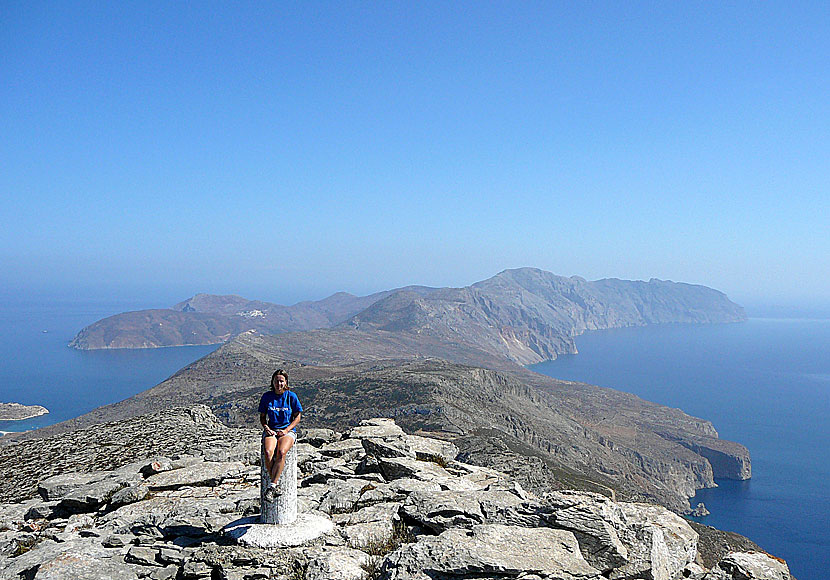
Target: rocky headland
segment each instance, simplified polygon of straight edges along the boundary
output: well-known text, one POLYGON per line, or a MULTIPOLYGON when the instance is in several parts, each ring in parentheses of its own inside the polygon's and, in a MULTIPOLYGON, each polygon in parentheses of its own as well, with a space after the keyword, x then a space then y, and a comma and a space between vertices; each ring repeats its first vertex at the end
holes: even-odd
POLYGON ((463 288, 434 288, 411 286, 360 297, 341 292, 321 301, 285 306, 233 296, 197 295, 168 309, 128 312, 106 318, 82 329, 69 345, 78 349, 133 348, 222 343, 249 329, 268 334, 340 327, 355 329, 416 333, 446 343, 458 342, 501 355, 525 365, 555 358, 559 354, 575 352, 573 337, 584 331, 651 324, 733 322, 746 319, 743 309, 715 290, 701 286, 653 279, 647 282, 607 279, 590 282, 578 277, 565 278, 532 267, 504 271, 493 277, 463 288))
POLYGON ((49 413, 48 409, 39 405, 25 405, 18 403, 0 403, 0 420, 23 420, 43 415, 49 413))
MULTIPOLYGON (((346 430, 305 429, 297 443, 300 510, 334 521, 333 531, 302 547, 275 550, 240 546, 224 530, 259 514, 259 429, 226 427, 204 406, 173 409, 116 422, 95 425, 53 438, 16 442, 0 449, 0 467, 12 478, 0 480, 0 578, 81 580, 86 578, 345 580, 513 579, 538 580, 611 579, 790 580, 788 566, 741 537, 691 523, 661 506, 620 500, 611 494, 557 489, 534 493, 500 470, 467 463, 454 442, 411 434, 389 419, 367 419, 346 430)), ((495 457, 508 467, 511 456, 495 457)))

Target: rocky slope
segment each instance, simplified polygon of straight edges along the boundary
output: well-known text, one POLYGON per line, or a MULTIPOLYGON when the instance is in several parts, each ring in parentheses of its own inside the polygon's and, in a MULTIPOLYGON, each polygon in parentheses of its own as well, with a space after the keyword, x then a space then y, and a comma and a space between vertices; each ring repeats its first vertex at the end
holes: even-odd
POLYGON ((732 322, 746 319, 742 309, 720 292, 701 286, 655 280, 640 282, 608 279, 590 282, 577 277, 567 278, 531 268, 505 271, 487 280, 462 288, 435 289, 415 286, 358 297, 340 293, 318 302, 303 302, 289 307, 232 296, 198 295, 167 310, 150 310, 124 313, 101 320, 83 329, 69 345, 79 349, 128 348, 218 343, 247 330, 276 333, 342 326, 351 329, 391 331, 449 343, 455 342, 526 364, 552 359, 559 354, 575 352, 573 337, 587 330, 650 324, 732 322))
POLYGON ((256 404, 274 367, 289 367, 293 386, 305 406, 305 425, 344 429, 356 420, 378 416, 395 417, 404 427, 463 439, 467 460, 487 465, 494 446, 508 446, 518 466, 516 477, 531 489, 576 486, 591 490, 615 488, 623 497, 657 502, 681 512, 689 507, 687 500, 698 488, 714 486, 714 477, 745 479, 750 475, 750 455, 742 445, 720 439, 710 423, 614 390, 554 380, 513 365, 510 371, 497 371, 430 358, 374 359, 377 353, 362 343, 365 362, 335 362, 341 349, 312 353, 329 361, 325 366, 296 356, 296 351, 282 349, 282 342, 293 335, 263 336, 247 332, 154 388, 66 423, 10 437, 7 441, 64 433, 99 422, 123 419, 175 405, 208 404, 229 426, 255 425, 256 404), (719 452, 720 461, 707 459, 719 452))
POLYGON ((57 579, 109 578, 196 579, 366 580, 495 579, 557 580, 598 579, 790 580, 786 564, 749 544, 699 526, 696 530, 680 517, 656 505, 618 501, 597 493, 562 490, 534 496, 500 471, 460 462, 454 444, 409 434, 387 419, 369 419, 343 433, 311 428, 297 444, 300 510, 329 518, 336 524, 332 532, 305 546, 279 550, 242 547, 222 530, 255 517, 259 508, 259 431, 228 428, 218 422, 206 407, 170 410, 117 423, 101 424, 47 441, 23 441, 0 449, 4 474, 10 462, 31 476, 40 473, 21 493, 15 482, 0 481, 4 504, 0 505, 0 578, 57 579), (54 454, 60 465, 44 463, 40 449, 65 444, 65 453, 54 454), (127 445, 137 430, 140 444, 127 445), (706 548, 706 563, 697 546, 706 548))

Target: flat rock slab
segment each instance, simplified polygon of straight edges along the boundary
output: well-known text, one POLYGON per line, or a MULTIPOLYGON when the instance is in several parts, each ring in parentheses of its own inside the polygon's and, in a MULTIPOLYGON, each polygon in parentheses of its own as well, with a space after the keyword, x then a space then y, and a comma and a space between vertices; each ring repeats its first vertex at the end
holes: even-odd
POLYGON ((300 513, 295 522, 290 524, 258 524, 258 517, 246 518, 228 524, 223 530, 226 535, 234 539, 239 543, 246 546, 264 548, 293 547, 300 546, 334 530, 334 523, 324 516, 306 513, 300 513))
POLYGON ((145 481, 146 485, 152 490, 172 489, 184 486, 215 486, 224 479, 236 476, 244 472, 245 466, 240 462, 205 462, 188 467, 162 472, 148 477, 145 481))
POLYGON ((113 558, 96 558, 85 554, 63 553, 52 560, 44 563, 39 566, 35 575, 36 580, 111 580, 115 578, 122 580, 138 580, 138 577, 131 567, 113 558))
POLYGON ((529 576, 565 580, 602 580, 603 576, 583 559, 575 537, 571 532, 546 528, 526 528, 497 525, 479 525, 470 531, 456 528, 448 530, 438 536, 426 537, 415 543, 408 544, 389 555, 383 563, 382 577, 389 580, 428 580, 436 578, 467 578, 512 579, 529 576))

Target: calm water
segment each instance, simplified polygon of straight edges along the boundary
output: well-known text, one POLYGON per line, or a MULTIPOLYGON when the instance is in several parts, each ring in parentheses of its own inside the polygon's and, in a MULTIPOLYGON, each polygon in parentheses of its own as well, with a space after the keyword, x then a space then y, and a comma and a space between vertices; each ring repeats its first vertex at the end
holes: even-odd
POLYGON ((216 346, 183 347, 175 348, 107 351, 79 351, 66 346, 78 330, 100 318, 130 309, 140 308, 141 305, 118 303, 40 302, 7 302, 0 306, 0 402, 16 402, 24 404, 39 404, 50 410, 49 414, 23 421, 0 421, 0 431, 19 431, 37 428, 75 417, 102 405, 122 400, 157 384, 184 366, 214 350, 216 346))
POLYGON ((799 580, 825 580, 830 572, 830 412, 830 320, 786 320, 752 319, 745 323, 725 325, 643 327, 588 333, 576 339, 580 354, 533 366, 536 371, 558 378, 586 382, 623 390, 713 421, 721 437, 745 444, 752 454, 753 478, 746 482, 718 480, 719 488, 701 491, 692 501, 703 501, 713 514, 698 521, 746 535, 772 553, 787 560, 792 572, 799 580))

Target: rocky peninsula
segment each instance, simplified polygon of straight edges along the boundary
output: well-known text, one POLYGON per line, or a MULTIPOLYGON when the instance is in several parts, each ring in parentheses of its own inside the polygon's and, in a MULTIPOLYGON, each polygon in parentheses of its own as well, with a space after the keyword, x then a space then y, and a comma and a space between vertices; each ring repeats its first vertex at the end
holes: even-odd
POLYGON ((36 405, 25 405, 17 403, 0 403, 0 420, 23 420, 43 415, 49 413, 48 409, 42 406, 36 405))
POLYGON ((199 294, 168 309, 128 312, 105 318, 81 330, 69 345, 79 349, 139 348, 222 343, 246 331, 255 330, 267 334, 341 327, 360 329, 409 330, 417 327, 442 341, 471 343, 489 351, 496 351, 524 365, 553 359, 561 353, 576 353, 573 337, 589 330, 672 323, 720 323, 746 320, 743 309, 730 301, 723 293, 703 286, 651 279, 647 282, 607 279, 590 282, 578 277, 564 277, 530 267, 504 271, 488 279, 462 288, 435 288, 411 286, 358 297, 342 292, 322 300, 286 306, 238 297, 199 294), (425 321, 439 321, 440 325, 424 327, 425 321))
POLYGON ((408 433, 389 419, 367 419, 346 430, 307 429, 297 443, 300 511, 331 519, 334 530, 308 545, 277 550, 240 546, 224 531, 257 514, 259 507, 259 430, 226 427, 204 406, 169 410, 118 422, 96 425, 43 441, 21 441, 0 449, 0 465, 13 481, 0 481, 0 577, 12 579, 147 578, 155 579, 406 580, 452 579, 599 580, 605 579, 790 580, 788 566, 745 539, 691 523, 660 506, 619 500, 612 493, 560 490, 532 491, 499 470, 465 462, 455 443, 408 433), (42 444, 56 448, 55 463, 42 461, 42 444))

